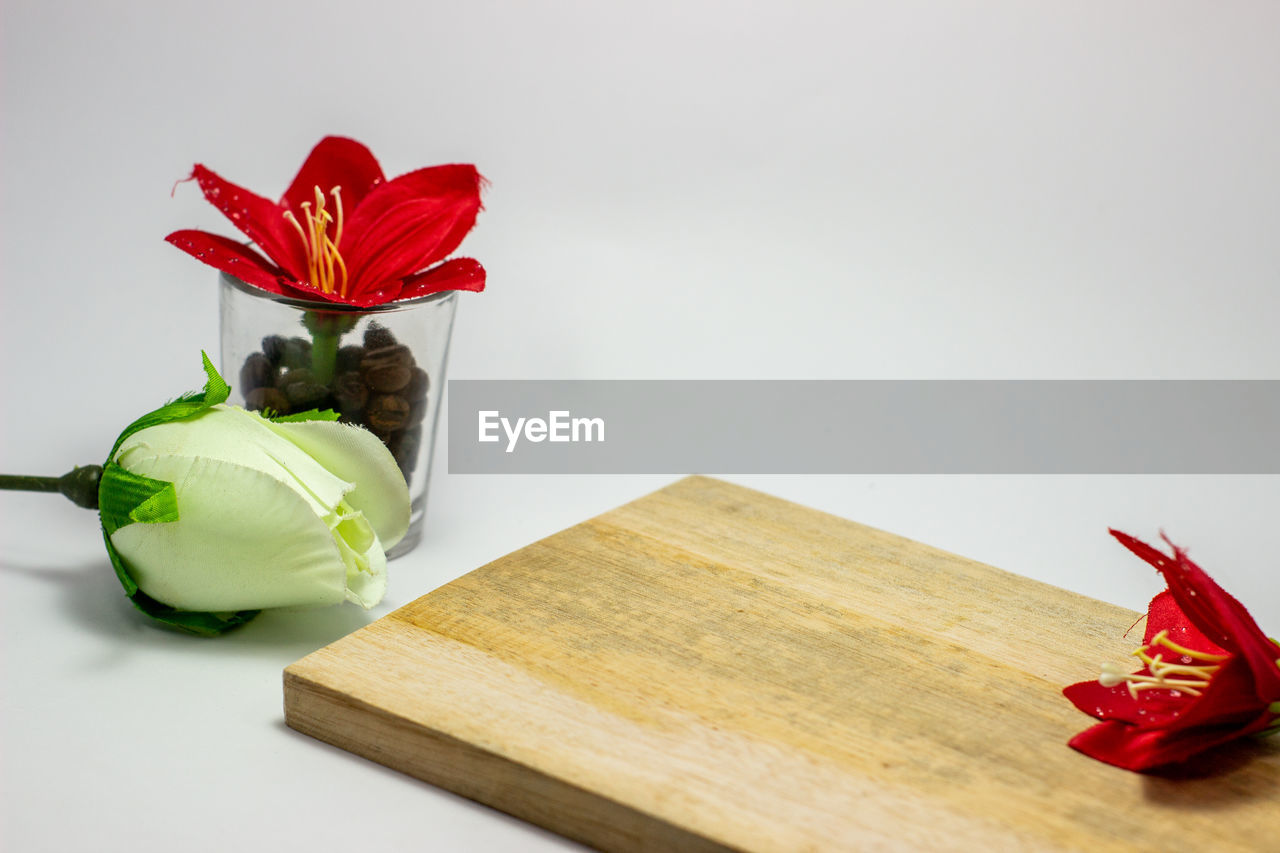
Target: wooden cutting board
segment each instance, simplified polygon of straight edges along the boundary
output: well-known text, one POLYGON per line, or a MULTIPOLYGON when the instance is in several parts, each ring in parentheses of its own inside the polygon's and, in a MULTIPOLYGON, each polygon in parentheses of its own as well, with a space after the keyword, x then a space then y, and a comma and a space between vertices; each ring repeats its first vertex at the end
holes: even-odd
POLYGON ((1122 638, 1136 614, 741 487, 695 476, 501 558, 288 667, 285 673, 285 720, 295 729, 591 845, 616 850, 1135 850, 1276 850, 1280 844, 1280 744, 1250 741, 1176 776, 1143 776, 1109 767, 1075 753, 1065 742, 1091 721, 1060 696, 1062 686, 1097 673, 1101 661, 1123 661, 1136 642, 1122 638))

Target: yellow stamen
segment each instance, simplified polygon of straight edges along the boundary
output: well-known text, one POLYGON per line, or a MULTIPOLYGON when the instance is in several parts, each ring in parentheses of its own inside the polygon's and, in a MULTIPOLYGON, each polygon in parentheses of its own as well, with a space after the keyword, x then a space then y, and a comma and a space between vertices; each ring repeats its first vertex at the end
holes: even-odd
POLYGON ((340 295, 345 298, 347 294, 347 269, 341 255, 334 245, 331 257, 337 263, 341 276, 341 280, 340 295))
POLYGON ((327 293, 333 293, 332 270, 332 265, 328 257, 328 246, 327 227, 333 218, 326 211, 320 210, 314 221, 314 245, 319 247, 316 256, 317 275, 322 290, 327 293))
POLYGON ((340 192, 342 187, 336 186, 331 189, 331 195, 333 196, 337 213, 335 233, 333 242, 335 246, 341 243, 343 227, 343 209, 340 192))
POLYGON ((291 210, 290 211, 286 210, 283 215, 286 220, 289 221, 300 237, 304 245, 304 247, 308 245, 306 234, 291 210))
POLYGON ((1136 699, 1140 690, 1153 688, 1173 690, 1197 696, 1208 686, 1212 677, 1220 668, 1220 663, 1228 659, 1230 655, 1218 655, 1186 648, 1170 640, 1166 629, 1154 636, 1151 641, 1133 652, 1145 665, 1149 674, 1127 673, 1116 664, 1104 664, 1098 681, 1106 688, 1126 684, 1131 696, 1136 699), (1183 662, 1177 663, 1168 662, 1163 659, 1164 652, 1150 653, 1157 647, 1161 647, 1181 656, 1183 662))
POLYGON ((314 218, 312 214, 310 202, 303 202, 300 206, 303 211, 306 231, 306 235, 303 242, 308 262, 308 280, 314 285, 318 287, 316 262, 314 218))
MULTIPOLYGON (((1159 644, 1181 655, 1212 662, 1220 662, 1225 661, 1231 656, 1227 655, 1216 655, 1205 652, 1196 651, 1179 645, 1168 639, 1168 630, 1163 630, 1155 636, 1147 647, 1159 644)), ((1136 650, 1133 654, 1137 655, 1140 650, 1136 650)))
POLYGON ((303 216, 303 223, 290 211, 284 211, 283 216, 289 221, 301 240, 307 261, 307 276, 310 283, 325 293, 337 293, 344 297, 347 295, 347 269, 339 251, 344 220, 343 207, 339 187, 331 188, 336 217, 327 211, 325 193, 316 185, 315 190, 314 212, 310 201, 299 203, 303 216), (334 224, 334 237, 329 237, 329 227, 334 224))

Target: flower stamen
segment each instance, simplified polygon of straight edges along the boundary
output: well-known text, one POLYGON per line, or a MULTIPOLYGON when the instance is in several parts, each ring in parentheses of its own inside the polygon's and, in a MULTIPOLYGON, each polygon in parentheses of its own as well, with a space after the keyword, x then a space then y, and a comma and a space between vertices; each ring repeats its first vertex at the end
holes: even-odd
POLYGON ((340 194, 341 190, 341 186, 334 186, 330 192, 334 200, 336 211, 336 224, 334 242, 335 246, 341 242, 343 227, 343 208, 340 194))
POLYGON ((326 211, 326 197, 320 186, 315 186, 314 212, 310 201, 300 203, 304 222, 300 222, 292 211, 286 210, 283 215, 300 237, 307 260, 307 280, 316 288, 327 294, 335 293, 345 298, 347 294, 347 269, 339 251, 344 218, 340 187, 336 186, 331 189, 336 216, 326 211), (330 224, 335 225, 333 238, 328 235, 330 224))
POLYGON ((1104 664, 1098 682, 1105 687, 1113 687, 1125 683, 1130 694, 1136 700, 1141 690, 1154 688, 1172 690, 1198 697, 1229 655, 1218 655, 1186 648, 1169 639, 1167 629, 1154 636, 1151 641, 1133 652, 1144 664, 1148 674, 1126 672, 1117 664, 1104 664), (1180 656, 1180 662, 1176 663, 1164 660, 1164 650, 1151 654, 1158 646, 1180 656))

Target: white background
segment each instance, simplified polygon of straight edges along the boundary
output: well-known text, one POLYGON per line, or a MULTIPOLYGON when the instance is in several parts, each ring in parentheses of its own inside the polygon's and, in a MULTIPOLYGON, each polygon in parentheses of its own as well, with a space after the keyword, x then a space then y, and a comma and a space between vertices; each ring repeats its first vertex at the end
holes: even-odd
MULTIPOLYGON (((202 383, 198 350, 218 348, 215 274, 161 241, 178 227, 233 232, 190 184, 169 190, 197 162, 275 198, 320 136, 340 132, 369 143, 390 175, 433 163, 473 161, 492 182, 478 226, 462 247, 489 268, 489 291, 462 297, 449 370, 453 378, 1277 378, 1276 318, 1280 307, 1280 7, 1273 3, 647 3, 5 2, 1 3, 0 471, 49 474, 102 459, 118 431, 137 414, 202 383)), ((0 494, 0 726, 0 846, 7 850, 272 848, 561 849, 563 840, 296 734, 282 725, 280 671, 293 660, 500 554, 665 484, 669 478, 449 477, 439 459, 423 546, 393 565, 388 599, 368 615, 350 606, 302 615, 271 614, 215 642, 157 631, 129 606, 110 571, 93 516, 53 496, 0 494)), ((1249 607, 1265 629, 1280 633, 1275 534, 1280 492, 1276 477, 951 477, 729 478, 1137 610, 1160 587, 1155 574, 1108 539, 1108 524, 1151 539, 1162 526, 1249 607)))

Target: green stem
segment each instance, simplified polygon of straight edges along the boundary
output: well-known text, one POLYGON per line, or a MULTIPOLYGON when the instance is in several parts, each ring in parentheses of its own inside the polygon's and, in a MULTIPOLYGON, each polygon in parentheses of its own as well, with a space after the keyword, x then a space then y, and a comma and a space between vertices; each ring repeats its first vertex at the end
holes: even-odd
POLYGON ((59 492, 60 478, 22 475, 0 475, 0 489, 7 490, 17 490, 41 492, 59 492))
POLYGON ((315 379, 321 385, 330 386, 335 372, 340 335, 326 331, 313 333, 312 344, 312 372, 315 379))
POLYGON ((303 319, 303 325, 309 331, 312 340, 311 359, 311 371, 316 382, 328 387, 334 378, 341 336, 354 327, 358 318, 334 312, 307 311, 303 319))
POLYGON ((52 493, 57 491, 79 506, 90 509, 98 509, 98 487, 103 471, 102 466, 79 466, 60 477, 48 477, 24 475, 0 475, 0 490, 17 490, 52 493))

